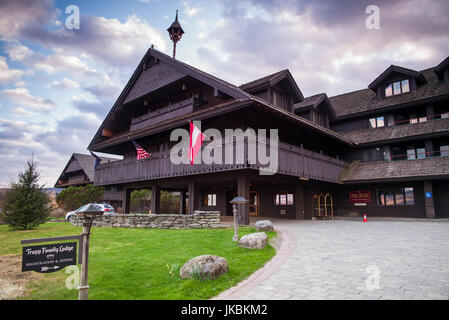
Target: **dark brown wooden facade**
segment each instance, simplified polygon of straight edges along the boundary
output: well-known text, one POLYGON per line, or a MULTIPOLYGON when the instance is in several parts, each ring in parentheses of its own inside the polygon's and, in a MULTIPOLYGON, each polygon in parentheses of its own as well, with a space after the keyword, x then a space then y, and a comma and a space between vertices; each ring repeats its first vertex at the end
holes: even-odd
MULTIPOLYGON (((438 159, 442 168, 436 177, 425 176, 417 180, 411 172, 402 172, 394 179, 383 170, 381 162, 391 165, 392 160, 375 162, 380 173, 370 180, 357 181, 357 170, 362 171, 358 166, 364 165, 371 146, 357 141, 352 130, 382 130, 359 126, 368 122, 371 115, 386 110, 400 110, 381 100, 402 104, 402 108, 420 108, 422 101, 415 97, 425 94, 415 92, 429 84, 422 72, 411 72, 398 68, 389 68, 370 87, 369 92, 342 99, 338 96, 329 98, 324 94, 304 98, 290 73, 285 70, 238 87, 169 57, 153 49, 149 49, 89 145, 89 150, 122 155, 124 160, 101 164, 95 171, 95 184, 121 190, 125 212, 129 212, 130 191, 141 188, 152 188, 152 212, 159 213, 160 190, 177 191, 181 194, 180 214, 187 214, 196 209, 219 210, 222 215, 231 215, 230 200, 237 195, 250 199, 249 203, 241 206, 241 223, 249 223, 249 216, 283 217, 294 219, 310 219, 324 215, 361 215, 364 209, 368 215, 384 216, 433 217, 444 217, 447 209, 445 182, 449 177, 448 159, 440 154, 438 159), (188 130, 189 121, 201 121, 201 130, 213 128, 224 134, 226 129, 278 129, 279 141, 277 173, 273 175, 261 175, 259 171, 264 165, 249 162, 247 142, 243 145, 244 160, 240 163, 224 164, 173 164, 170 158, 170 150, 176 142, 170 141, 170 132, 178 127, 188 130), (400 73, 416 80, 410 81, 409 100, 402 102, 400 96, 386 98, 378 95, 388 81, 402 80, 400 73), (408 197, 408 205, 387 206, 378 204, 379 193, 402 188, 403 197, 408 197), (370 190, 372 202, 363 207, 355 206, 349 202, 349 191, 370 190), (152 154, 150 159, 137 160, 133 140, 152 154), (413 188, 414 197, 412 206, 409 188, 413 188), (425 192, 432 192, 432 198, 425 198, 425 192), (369 106, 365 99, 374 99, 369 106)), ((440 66, 442 70, 435 73, 436 81, 432 84, 440 94, 431 97, 436 100, 449 94, 449 90, 444 82, 445 68, 440 66)), ((443 128, 433 146, 444 146, 449 130, 443 128)), ((376 149, 378 140, 372 140, 376 149)), ((234 153, 238 146, 233 142, 234 153)), ((404 134, 405 140, 411 135, 404 134)))

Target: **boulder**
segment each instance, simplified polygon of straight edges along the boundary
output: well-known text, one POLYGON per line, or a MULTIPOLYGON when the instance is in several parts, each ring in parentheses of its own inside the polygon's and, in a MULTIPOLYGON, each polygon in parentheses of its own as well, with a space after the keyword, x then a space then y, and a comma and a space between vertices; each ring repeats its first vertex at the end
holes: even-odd
POLYGON ((241 248, 242 247, 250 249, 263 249, 266 245, 268 241, 268 236, 263 232, 259 232, 257 233, 253 233, 245 235, 241 238, 238 244, 241 248))
POLYGON ((191 259, 184 264, 180 271, 180 278, 188 278, 213 279, 223 274, 228 272, 228 265, 226 259, 218 256, 210 255, 203 255, 191 259))
POLYGON ((256 222, 255 226, 258 231, 273 231, 273 225, 271 221, 269 220, 261 220, 256 222))

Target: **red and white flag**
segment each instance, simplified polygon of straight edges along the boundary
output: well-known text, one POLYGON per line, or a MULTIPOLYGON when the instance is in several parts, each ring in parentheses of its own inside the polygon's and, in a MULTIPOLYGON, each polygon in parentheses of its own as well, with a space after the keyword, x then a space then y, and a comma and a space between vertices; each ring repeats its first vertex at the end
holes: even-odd
POLYGON ((191 165, 193 165, 195 159, 201 147, 203 141, 205 137, 201 130, 196 127, 193 122, 190 122, 190 143, 188 155, 191 165))
POLYGON ((148 153, 139 145, 134 141, 132 141, 136 149, 137 153, 137 160, 146 159, 146 158, 150 158, 151 155, 148 153))

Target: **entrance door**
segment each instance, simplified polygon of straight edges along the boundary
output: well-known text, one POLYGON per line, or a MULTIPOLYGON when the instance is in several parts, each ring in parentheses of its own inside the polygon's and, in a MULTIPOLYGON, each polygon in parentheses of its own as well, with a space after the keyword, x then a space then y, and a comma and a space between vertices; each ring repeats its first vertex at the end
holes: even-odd
POLYGON ((249 211, 251 217, 252 216, 259 216, 259 192, 257 191, 250 191, 249 211))
POLYGON ((333 204, 333 198, 331 194, 329 193, 325 194, 321 193, 318 197, 317 200, 317 205, 315 218, 322 219, 334 219, 333 204))

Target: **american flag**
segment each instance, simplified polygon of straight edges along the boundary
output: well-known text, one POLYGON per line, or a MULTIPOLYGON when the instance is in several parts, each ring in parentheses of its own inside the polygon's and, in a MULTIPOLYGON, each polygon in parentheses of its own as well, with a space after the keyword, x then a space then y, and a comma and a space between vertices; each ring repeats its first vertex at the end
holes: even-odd
POLYGON ((146 159, 146 158, 150 158, 151 155, 148 153, 140 146, 134 141, 132 141, 137 151, 137 160, 146 159))

